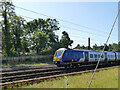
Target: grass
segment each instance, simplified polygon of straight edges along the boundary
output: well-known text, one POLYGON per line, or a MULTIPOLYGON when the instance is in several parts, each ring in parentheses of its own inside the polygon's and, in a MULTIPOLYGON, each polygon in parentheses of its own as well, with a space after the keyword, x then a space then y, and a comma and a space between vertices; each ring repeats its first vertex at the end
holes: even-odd
MULTIPOLYGON (((93 73, 87 73, 85 74, 77 75, 73 76, 69 76, 65 77, 67 76, 61 78, 49 80, 50 81, 44 81, 38 84, 36 83, 32 85, 27 86, 25 85, 21 87, 24 88, 68 88, 66 87, 71 88, 87 88, 89 83, 91 79, 91 77, 93 73), (67 81, 69 86, 67 86, 66 82, 67 78, 69 80, 67 81)), ((93 80, 90 88, 118 88, 118 68, 114 68, 113 69, 103 70, 98 72, 97 71, 93 80)))

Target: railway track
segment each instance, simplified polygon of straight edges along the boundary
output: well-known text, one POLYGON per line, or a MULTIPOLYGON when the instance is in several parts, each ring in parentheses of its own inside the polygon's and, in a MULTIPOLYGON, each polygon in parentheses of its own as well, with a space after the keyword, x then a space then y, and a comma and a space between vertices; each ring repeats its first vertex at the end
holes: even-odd
MULTIPOLYGON (((35 82, 41 82, 39 81, 51 78, 54 78, 66 75, 70 75, 71 73, 71 76, 73 72, 73 74, 77 74, 83 72, 83 73, 86 72, 93 71, 93 70, 95 67, 95 65, 84 65, 86 66, 81 66, 77 68, 73 68, 65 69, 61 67, 54 67, 41 69, 37 68, 30 70, 27 69, 23 70, 15 71, 7 72, 3 72, 1 73, 3 77, 0 78, 1 81, 2 79, 2 83, 0 83, 0 87, 1 85, 4 89, 5 88, 9 86, 13 87, 13 86, 17 85, 17 88, 19 84, 35 82)), ((104 69, 109 67, 110 66, 99 65, 99 70, 100 68, 104 69), (106 68, 103 68, 104 67, 106 68)), ((114 67, 116 66, 114 65, 113 65, 114 67)))
POLYGON ((42 69, 51 68, 55 68, 57 66, 53 64, 50 65, 41 65, 35 66, 35 65, 21 66, 17 66, 5 67, 5 66, 0 69, 1 72, 11 72, 14 71, 12 72, 17 71, 20 70, 18 71, 24 70, 37 69, 42 69))

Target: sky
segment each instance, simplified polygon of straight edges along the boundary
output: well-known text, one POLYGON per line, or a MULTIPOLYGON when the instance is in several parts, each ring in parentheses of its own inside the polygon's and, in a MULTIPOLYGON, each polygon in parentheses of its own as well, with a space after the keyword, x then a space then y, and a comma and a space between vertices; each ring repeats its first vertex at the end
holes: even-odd
MULTIPOLYGON (((118 2, 32 2, 16 2, 13 0, 13 4, 16 6, 31 10, 36 12, 40 13, 39 15, 32 12, 26 11, 19 8, 15 8, 16 13, 19 15, 24 16, 25 20, 29 21, 33 20, 33 19, 25 18, 27 17, 38 19, 36 18, 41 18, 45 19, 50 17, 43 16, 42 14, 55 18, 59 21, 59 24, 60 30, 55 32, 59 37, 59 39, 60 39, 62 35, 62 31, 66 31, 69 35, 70 39, 74 41, 73 45, 72 43, 72 48, 74 48, 78 44, 87 46, 88 44, 88 37, 92 38, 91 39, 91 46, 93 46, 95 44, 99 45, 103 45, 105 42, 107 38, 113 23, 118 12, 118 2), (69 22, 71 23, 68 23, 69 22)), ((108 40, 108 44, 117 43, 118 41, 118 23, 116 23, 109 41, 108 40)))

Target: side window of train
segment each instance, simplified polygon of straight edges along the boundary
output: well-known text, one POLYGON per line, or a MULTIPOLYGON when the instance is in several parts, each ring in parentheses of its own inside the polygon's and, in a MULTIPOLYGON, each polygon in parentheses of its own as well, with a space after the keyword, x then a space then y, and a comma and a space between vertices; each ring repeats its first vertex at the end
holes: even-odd
POLYGON ((105 54, 105 58, 107 58, 107 54, 105 54))
POLYGON ((100 58, 100 54, 98 54, 98 58, 100 58))
POLYGON ((104 58, 103 53, 101 57, 102 58, 104 58))
POLYGON ((67 51, 65 55, 68 56, 68 52, 67 51))
POLYGON ((77 54, 75 52, 75 58, 77 58, 77 54))
POLYGON ((97 54, 94 54, 94 58, 97 58, 97 54))
POLYGON ((79 53, 76 53, 76 58, 79 58, 79 53))
POLYGON ((112 55, 110 55, 110 58, 112 58, 112 55))
POLYGON ((79 54, 77 52, 76 54, 77 58, 79 58, 79 54))
POLYGON ((81 51, 79 54, 79 58, 83 58, 83 53, 81 51))
POLYGON ((93 54, 90 54, 90 58, 93 58, 93 54))
POLYGON ((66 52, 66 56, 69 57, 69 52, 66 52))
POLYGON ((114 54, 113 57, 114 59, 114 54))
POLYGON ((74 58, 77 58, 77 53, 74 53, 74 58))

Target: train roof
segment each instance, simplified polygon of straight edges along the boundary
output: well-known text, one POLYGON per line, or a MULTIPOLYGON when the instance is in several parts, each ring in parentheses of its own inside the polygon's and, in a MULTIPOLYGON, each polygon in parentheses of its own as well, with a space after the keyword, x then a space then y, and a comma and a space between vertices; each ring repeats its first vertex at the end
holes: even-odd
MULTIPOLYGON (((57 50, 69 50, 82 51, 86 51, 97 52, 101 52, 103 51, 93 50, 89 50, 85 49, 87 50, 83 49, 69 49, 65 48, 61 48, 57 50)), ((113 53, 114 52, 104 51, 105 52, 109 53, 113 53)), ((118 53, 120 53, 119 51, 118 53)))
POLYGON ((83 51, 91 51, 95 52, 99 52, 101 51, 93 50, 89 50, 85 49, 87 50, 83 49, 74 49, 72 50, 83 51))
MULTIPOLYGON (((85 49, 87 50, 83 49, 72 49, 62 48, 57 49, 60 50, 69 50, 82 51, 86 51, 90 52, 88 51, 95 52, 101 52, 103 51, 93 50, 89 50, 85 49)), ((105 51, 103 52, 110 53, 115 53, 113 52, 105 51)), ((120 52, 118 52, 116 53, 120 53, 120 52)))
POLYGON ((60 48, 57 50, 68 50, 65 48, 60 48))

